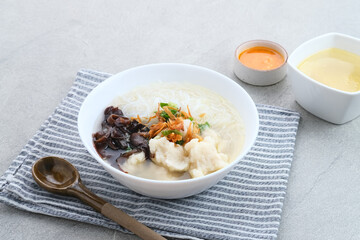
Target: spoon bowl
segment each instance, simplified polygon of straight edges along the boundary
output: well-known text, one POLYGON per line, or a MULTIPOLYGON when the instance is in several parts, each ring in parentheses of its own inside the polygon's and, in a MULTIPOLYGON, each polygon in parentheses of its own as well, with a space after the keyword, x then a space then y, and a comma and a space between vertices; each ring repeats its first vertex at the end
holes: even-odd
POLYGON ((33 176, 35 181, 43 188, 51 192, 59 194, 65 194, 67 189, 74 186, 79 180, 80 176, 78 172, 74 166, 65 160, 57 157, 53 157, 49 156, 51 157, 46 157, 42 158, 36 162, 33 166, 33 176))
POLYGON ((166 239, 124 212, 99 197, 86 188, 84 184, 81 182, 80 175, 76 168, 69 162, 61 158, 51 156, 42 158, 35 162, 32 167, 32 176, 39 186, 50 192, 63 195, 67 195, 79 198, 80 200, 89 205, 99 212, 135 234, 145 240, 166 240, 166 239))

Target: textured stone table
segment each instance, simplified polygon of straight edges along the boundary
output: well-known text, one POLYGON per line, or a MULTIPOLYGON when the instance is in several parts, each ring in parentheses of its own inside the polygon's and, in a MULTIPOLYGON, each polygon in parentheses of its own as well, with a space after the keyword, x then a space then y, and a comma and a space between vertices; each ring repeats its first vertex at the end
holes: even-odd
MULTIPOLYGON (((232 72, 232 59, 235 47, 242 42, 253 39, 266 39, 281 43, 290 54, 299 44, 313 37, 329 32, 340 32, 360 38, 360 1, 349 1, 326 0, 314 1, 309 0, 297 1, 274 0, 260 1, 239 1, 235 0, 199 1, 190 0, 182 1, 99 1, 36 1, 2 0, 0 6, 0 175, 4 172, 25 144, 64 97, 71 85, 78 69, 85 68, 114 73, 139 65, 162 62, 179 62, 199 65, 213 69, 232 78, 248 91, 256 103, 276 105, 300 112, 302 117, 298 133, 294 157, 278 239, 360 239, 360 153, 360 118, 340 126, 327 123, 309 114, 296 103, 287 79, 271 87, 255 87, 239 82, 232 72)), ((0 204, 0 239, 137 239, 136 237, 111 230, 82 223, 25 212, 0 204)))

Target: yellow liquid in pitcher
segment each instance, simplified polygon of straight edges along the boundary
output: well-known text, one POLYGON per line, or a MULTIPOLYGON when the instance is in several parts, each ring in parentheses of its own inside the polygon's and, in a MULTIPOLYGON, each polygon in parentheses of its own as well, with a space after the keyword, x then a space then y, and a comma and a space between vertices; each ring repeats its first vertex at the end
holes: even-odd
POLYGON ((307 58, 302 62, 298 65, 298 69, 313 79, 322 83, 330 87, 349 92, 355 92, 360 91, 360 56, 356 54, 340 49, 336 48, 330 48, 316 53, 307 58))

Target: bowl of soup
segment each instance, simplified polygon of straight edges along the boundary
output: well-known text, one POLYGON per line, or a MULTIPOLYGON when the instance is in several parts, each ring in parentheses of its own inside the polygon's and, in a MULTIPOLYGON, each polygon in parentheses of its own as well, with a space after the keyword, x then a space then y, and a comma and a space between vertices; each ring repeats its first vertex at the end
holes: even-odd
POLYGON ((352 120, 360 115, 360 40, 353 37, 338 33, 329 33, 310 40, 297 47, 290 56, 288 61, 289 67, 288 78, 291 82, 292 90, 295 96, 296 101, 305 109, 314 115, 322 119, 335 124, 342 124, 352 120))
POLYGON ((80 136, 89 153, 98 161, 103 168, 122 184, 136 192, 153 198, 173 199, 186 197, 202 192, 215 184, 225 176, 242 158, 250 149, 254 143, 258 132, 259 122, 256 106, 246 91, 228 77, 207 68, 192 65, 171 63, 147 65, 133 68, 114 75, 97 86, 87 97, 81 107, 78 118, 78 127, 80 136))

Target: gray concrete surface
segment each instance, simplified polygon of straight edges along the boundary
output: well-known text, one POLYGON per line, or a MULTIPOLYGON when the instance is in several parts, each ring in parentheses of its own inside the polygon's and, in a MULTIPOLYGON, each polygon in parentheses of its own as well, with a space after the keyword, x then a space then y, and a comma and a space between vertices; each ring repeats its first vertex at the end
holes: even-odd
MULTIPOLYGON (((295 154, 286 196, 278 239, 360 239, 360 176, 360 161, 359 157, 360 141, 360 118, 340 126, 327 123, 309 114, 296 103, 287 79, 271 87, 255 87, 239 82, 232 72, 232 56, 237 44, 252 39, 266 39, 281 43, 290 54, 299 44, 320 34, 336 31, 360 38, 360 1, 323 0, 315 1, 310 0, 294 1, 277 0, 255 1, 220 0, 150 1, 104 1, 96 0, 86 1, 2 0, 0 6, 0 173, 4 172, 26 143, 65 95, 72 83, 78 69, 85 68, 114 73, 139 65, 162 62, 177 62, 201 65, 215 70, 232 78, 248 91, 255 102, 280 106, 299 111, 302 117, 297 138, 295 154)), ((0 239, 137 239, 136 237, 111 230, 77 222, 25 212, 0 204, 0 239)))

